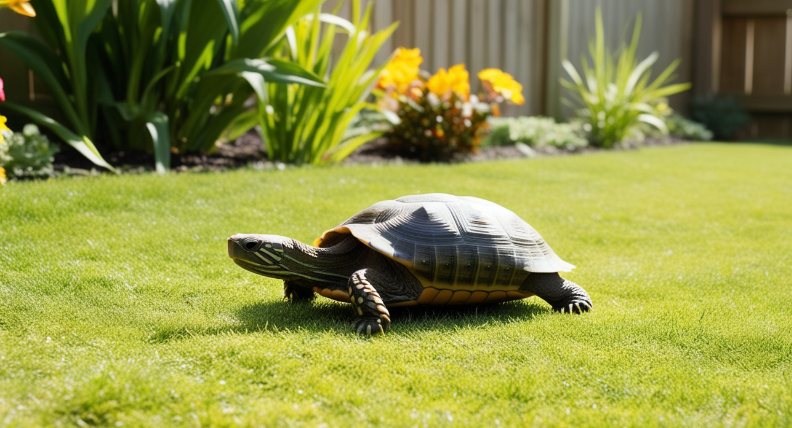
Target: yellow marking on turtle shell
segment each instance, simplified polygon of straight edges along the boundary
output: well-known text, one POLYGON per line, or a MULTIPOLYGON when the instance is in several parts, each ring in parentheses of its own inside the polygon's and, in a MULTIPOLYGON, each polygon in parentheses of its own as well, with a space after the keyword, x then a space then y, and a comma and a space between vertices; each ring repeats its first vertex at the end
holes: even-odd
POLYGON ((371 335, 371 325, 367 325, 366 329, 367 333, 367 335, 371 335))
POLYGON ((489 293, 489 294, 486 299, 485 302, 501 302, 507 300, 507 293, 503 291, 496 291, 489 293))
POLYGON ((488 294, 487 292, 481 291, 476 291, 471 294, 471 295, 469 299, 467 300, 466 304, 474 304, 483 302, 487 298, 488 294))
POLYGON ((451 305, 464 304, 468 300, 472 293, 468 291, 456 291, 451 298, 446 304, 451 305))
POLYGON ((358 297, 358 304, 362 304, 364 299, 362 298, 364 297, 358 297))
POLYGON ((360 307, 356 307, 357 309, 357 311, 360 317, 361 316, 363 315, 362 309, 360 307))
POLYGON ((454 293, 452 290, 447 290, 447 289, 439 292, 430 304, 433 305, 442 305, 447 303, 451 298, 454 293))
POLYGON ((419 297, 417 301, 418 304, 429 304, 435 297, 439 292, 439 290, 435 288, 425 288, 421 295, 419 297))

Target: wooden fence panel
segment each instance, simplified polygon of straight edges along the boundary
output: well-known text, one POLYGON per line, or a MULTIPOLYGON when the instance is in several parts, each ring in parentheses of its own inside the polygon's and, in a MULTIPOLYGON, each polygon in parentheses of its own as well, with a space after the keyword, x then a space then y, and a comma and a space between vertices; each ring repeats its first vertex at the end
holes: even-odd
POLYGON ((753 19, 755 23, 754 38, 754 56, 752 93, 756 95, 782 95, 784 91, 785 76, 786 30, 787 17, 761 17, 753 19))
POLYGON ((720 63, 720 79, 719 92, 726 94, 744 94, 746 77, 746 50, 747 18, 731 17, 723 20, 721 28, 722 34, 722 51, 720 63))

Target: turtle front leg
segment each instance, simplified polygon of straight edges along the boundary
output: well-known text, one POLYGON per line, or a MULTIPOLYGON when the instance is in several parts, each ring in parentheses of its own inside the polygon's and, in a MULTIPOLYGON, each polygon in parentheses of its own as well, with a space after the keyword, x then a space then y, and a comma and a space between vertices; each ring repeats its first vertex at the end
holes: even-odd
POLYGON ((556 273, 530 273, 519 289, 522 291, 527 291, 536 295, 551 304, 553 310, 558 312, 579 313, 586 312, 592 309, 593 305, 589 296, 583 288, 576 284, 561 277, 556 273))
POLYGON ((389 329, 390 323, 390 315, 381 297, 375 288, 373 284, 386 279, 375 270, 369 269, 362 269, 353 273, 348 282, 348 288, 351 302, 358 316, 354 323, 354 329, 359 334, 366 335, 383 334, 389 329))

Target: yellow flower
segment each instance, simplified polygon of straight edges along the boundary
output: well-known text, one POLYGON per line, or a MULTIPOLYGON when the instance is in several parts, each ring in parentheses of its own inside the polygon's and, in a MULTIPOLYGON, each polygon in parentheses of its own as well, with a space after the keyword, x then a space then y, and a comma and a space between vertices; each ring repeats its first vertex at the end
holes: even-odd
POLYGON ((35 17, 36 13, 32 6, 29 3, 30 0, 0 0, 0 8, 4 7, 8 7, 20 14, 25 15, 31 17, 35 17))
POLYGON ((7 180, 6 173, 5 169, 2 167, 0 167, 0 185, 4 185, 5 184, 7 180))
POLYGON ((470 91, 469 78, 469 73, 465 68, 464 64, 459 64, 451 67, 448 71, 442 68, 428 80, 426 85, 429 91, 441 98, 445 98, 450 97, 451 92, 457 93, 464 101, 468 99, 470 91))
POLYGON ((378 83, 378 87, 388 90, 394 90, 404 95, 408 90, 412 82, 418 79, 420 65, 423 61, 418 48, 412 49, 398 48, 393 58, 383 70, 378 83))
POLYGON ((2 131, 10 132, 11 131, 6 125, 7 118, 1 115, 0 116, 0 143, 4 143, 4 138, 2 134, 2 131))
POLYGON ((489 68, 481 71, 478 75, 488 92, 502 95, 506 99, 516 104, 520 105, 524 104, 525 100, 522 94, 522 85, 515 81, 511 75, 500 70, 489 68))

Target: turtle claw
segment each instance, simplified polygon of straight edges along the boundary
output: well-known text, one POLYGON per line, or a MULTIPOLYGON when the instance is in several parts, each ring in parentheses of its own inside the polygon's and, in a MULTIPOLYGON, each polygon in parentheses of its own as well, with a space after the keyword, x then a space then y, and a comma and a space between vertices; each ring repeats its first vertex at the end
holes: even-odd
POLYGON ((585 301, 574 301, 565 305, 560 305, 553 308, 555 312, 556 311, 562 313, 574 313, 581 314, 585 312, 588 312, 592 309, 591 304, 585 301))

